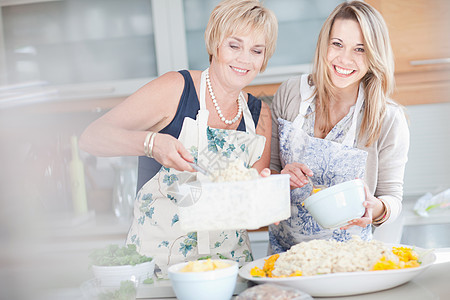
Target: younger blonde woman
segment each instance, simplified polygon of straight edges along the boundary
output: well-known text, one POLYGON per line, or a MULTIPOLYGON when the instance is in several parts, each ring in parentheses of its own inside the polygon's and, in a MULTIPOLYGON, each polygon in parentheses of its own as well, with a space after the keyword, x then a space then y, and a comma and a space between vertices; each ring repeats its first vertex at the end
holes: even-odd
POLYGON ((290 79, 282 84, 275 95, 272 106, 272 136, 271 167, 272 171, 291 174, 291 217, 278 225, 270 225, 269 230, 271 252, 285 251, 295 244, 313 239, 335 239, 339 241, 349 240, 354 233, 366 240, 372 239, 372 226, 391 222, 399 215, 401 208, 403 178, 409 144, 409 131, 403 109, 389 98, 394 88, 394 65, 387 27, 381 15, 369 5, 361 1, 341 3, 329 16, 322 27, 317 44, 312 73, 290 79), (320 227, 301 203, 312 192, 306 176, 310 177, 315 184, 330 186, 357 178, 363 178, 366 184, 365 214, 361 218, 352 220, 348 226, 333 230, 320 227))

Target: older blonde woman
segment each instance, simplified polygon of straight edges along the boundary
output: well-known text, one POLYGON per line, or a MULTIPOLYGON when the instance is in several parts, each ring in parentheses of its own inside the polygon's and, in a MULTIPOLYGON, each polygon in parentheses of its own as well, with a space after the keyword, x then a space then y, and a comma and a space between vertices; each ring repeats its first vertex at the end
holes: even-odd
POLYGON ((177 210, 178 196, 172 188, 190 179, 190 172, 194 171, 186 161, 195 162, 212 170, 225 167, 229 160, 238 158, 259 171, 268 171, 270 152, 271 117, 269 107, 253 96, 242 91, 266 66, 275 49, 277 34, 277 21, 275 15, 255 0, 228 0, 220 3, 212 12, 205 33, 206 46, 209 54, 210 66, 206 71, 190 71, 170 72, 150 82, 113 109, 90 125, 81 136, 80 147, 91 154, 103 156, 139 156, 138 191, 134 211, 134 219, 126 242, 136 244, 139 252, 153 257, 164 273, 169 264, 190 260, 207 255, 226 257, 243 263, 252 259, 248 236, 245 230, 212 232, 207 233, 185 232, 179 226, 177 210))
POLYGON ((302 241, 333 238, 340 241, 349 240, 354 233, 369 241, 372 235, 371 225, 378 225, 391 222, 400 214, 401 207, 403 178, 409 144, 409 131, 403 109, 389 98, 394 86, 394 65, 387 27, 381 15, 369 5, 361 1, 343 2, 332 12, 323 25, 317 43, 312 74, 290 79, 282 84, 274 97, 272 109, 272 144, 271 167, 272 171, 291 174, 291 218, 276 225, 270 225, 269 232, 272 252, 281 252, 302 241), (333 230, 321 228, 301 203, 310 194, 311 188, 306 177, 310 177, 315 184, 330 186, 357 178, 364 178, 366 185, 365 215, 360 218, 351 221, 348 226, 333 230))

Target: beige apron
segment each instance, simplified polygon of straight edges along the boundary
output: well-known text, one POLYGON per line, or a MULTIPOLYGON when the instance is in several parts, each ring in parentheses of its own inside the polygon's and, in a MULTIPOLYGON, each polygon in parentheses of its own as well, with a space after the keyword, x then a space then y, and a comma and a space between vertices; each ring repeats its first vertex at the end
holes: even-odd
MULTIPOLYGON (((174 169, 162 167, 158 173, 143 186, 137 195, 134 207, 134 219, 127 240, 127 244, 136 244, 139 253, 153 257, 164 275, 167 271, 167 266, 184 261, 194 260, 206 256, 226 258, 237 261, 241 264, 253 260, 247 230, 237 230, 202 232, 185 232, 180 228, 177 203, 179 195, 173 192, 177 186, 192 180, 202 180, 204 175, 199 173, 181 172, 174 169)), ((179 139, 201 166, 206 167, 212 171, 225 168, 231 159, 240 159, 248 166, 252 166, 261 156, 264 149, 265 137, 256 134, 255 127, 252 117, 242 93, 239 98, 243 105, 243 116, 247 132, 211 128, 207 126, 209 112, 206 108, 205 95, 206 86, 205 71, 201 75, 200 96, 200 108, 196 120, 185 117, 179 139)))

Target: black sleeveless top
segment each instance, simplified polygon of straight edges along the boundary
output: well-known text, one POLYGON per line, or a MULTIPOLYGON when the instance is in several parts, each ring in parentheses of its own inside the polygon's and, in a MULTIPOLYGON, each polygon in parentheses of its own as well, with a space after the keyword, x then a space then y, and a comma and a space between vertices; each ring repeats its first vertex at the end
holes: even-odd
MULTIPOLYGON (((184 76, 185 84, 179 103, 176 114, 170 124, 163 128, 159 133, 169 134, 176 138, 179 137, 185 117, 189 117, 195 120, 200 107, 195 87, 190 74, 187 70, 178 71, 184 76)), ((140 156, 138 162, 138 168, 137 191, 139 191, 143 185, 159 171, 162 165, 160 164, 154 159, 144 156, 140 156)), ((250 111, 256 128, 259 118, 261 110, 261 100, 250 94, 248 96, 248 106, 250 111)), ((242 131, 246 131, 244 120, 242 117, 237 130, 242 131)))

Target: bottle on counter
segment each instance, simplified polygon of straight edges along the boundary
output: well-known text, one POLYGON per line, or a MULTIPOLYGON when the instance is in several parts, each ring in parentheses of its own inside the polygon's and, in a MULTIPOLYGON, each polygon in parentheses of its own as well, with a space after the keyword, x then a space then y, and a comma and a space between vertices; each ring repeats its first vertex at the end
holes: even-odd
POLYGON ((79 156, 78 143, 78 139, 75 135, 71 137, 71 144, 72 158, 69 165, 70 173, 71 186, 71 190, 73 206, 74 213, 78 215, 87 213, 88 209, 87 204, 84 167, 83 163, 79 156))
POLYGON ((133 214, 134 202, 136 194, 137 176, 137 160, 134 158, 127 158, 123 157, 119 159, 119 163, 113 165, 115 172, 115 182, 113 192, 113 207, 116 217, 120 220, 125 222, 129 222, 132 218, 133 214))

